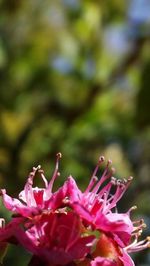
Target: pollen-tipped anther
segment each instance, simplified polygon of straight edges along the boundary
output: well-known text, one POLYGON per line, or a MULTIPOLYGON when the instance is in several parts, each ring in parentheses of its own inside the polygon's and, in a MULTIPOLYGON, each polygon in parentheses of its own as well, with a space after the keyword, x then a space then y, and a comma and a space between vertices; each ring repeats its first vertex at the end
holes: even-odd
POLYGON ((4 228, 5 226, 5 219, 4 218, 0 218, 0 228, 4 228))
POLYGON ((33 167, 33 172, 35 172, 41 169, 41 165, 36 166, 38 167, 33 167))
POLYGON ((129 177, 128 177, 127 181, 129 182, 133 180, 133 177, 131 176, 129 177))
POLYGON ((117 184, 118 186, 118 179, 113 176, 111 176, 111 181, 110 181, 112 185, 116 186, 117 184))
POLYGON ((97 162, 101 163, 105 161, 105 157, 104 156, 100 156, 99 159, 99 161, 97 162))
POLYGON ((138 209, 137 208, 137 206, 135 205, 131 207, 130 210, 130 211, 138 209))
POLYGON ((62 154, 60 152, 56 154, 56 156, 59 160, 60 159, 62 158, 62 154))

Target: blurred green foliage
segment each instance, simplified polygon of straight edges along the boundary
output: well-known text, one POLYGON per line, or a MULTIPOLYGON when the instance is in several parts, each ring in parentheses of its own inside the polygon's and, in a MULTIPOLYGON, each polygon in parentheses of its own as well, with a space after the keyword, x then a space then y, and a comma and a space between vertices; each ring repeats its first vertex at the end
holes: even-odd
MULTIPOLYGON (((149 33, 150 19, 146 10, 146 6, 141 9, 135 1, 122 1, 118 0, 106 1, 90 1, 64 0, 60 1, 36 0, 29 1, 21 0, 0 0, 0 123, 1 127, 0 136, 0 186, 6 188, 9 194, 17 195, 24 184, 27 175, 33 166, 40 164, 45 170, 46 176, 50 176, 53 170, 56 153, 60 151, 63 155, 60 169, 61 175, 57 182, 57 186, 62 183, 70 173, 74 176, 83 189, 86 187, 92 170, 99 156, 104 154, 107 159, 111 158, 117 170, 116 176, 121 177, 133 175, 135 178, 127 194, 123 199, 120 206, 126 211, 128 207, 135 204, 139 206, 137 215, 144 216, 149 226, 146 232, 150 231, 150 192, 150 180, 149 176, 150 162, 150 57, 149 51, 150 47, 149 33), (139 8, 138 12, 133 11, 139 8)), ((29 256, 20 250, 21 256, 16 258, 14 248, 11 248, 6 259, 6 265, 25 266, 29 256)), ((150 257, 148 253, 140 254, 135 258, 136 266, 150 265, 150 257)), ((1 215, 5 212, 1 209, 1 215)))

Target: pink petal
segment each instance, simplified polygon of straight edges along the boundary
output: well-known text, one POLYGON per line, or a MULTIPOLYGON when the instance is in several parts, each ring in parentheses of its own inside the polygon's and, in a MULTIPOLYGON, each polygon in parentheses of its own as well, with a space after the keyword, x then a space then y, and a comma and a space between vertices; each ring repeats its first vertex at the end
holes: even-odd
POLYGON ((133 261, 129 255, 124 251, 123 250, 123 255, 118 258, 123 262, 123 265, 125 266, 135 266, 134 262, 133 261))
POLYGON ((90 266, 117 266, 117 263, 110 259, 99 257, 98 256, 95 260, 90 263, 90 266))
POLYGON ((119 240, 120 239, 124 245, 126 245, 128 244, 131 237, 131 234, 133 230, 133 226, 131 221, 128 215, 126 214, 111 213, 106 215, 103 214, 103 213, 99 213, 96 218, 95 223, 97 227, 98 228, 107 232, 110 232, 116 234, 119 240))

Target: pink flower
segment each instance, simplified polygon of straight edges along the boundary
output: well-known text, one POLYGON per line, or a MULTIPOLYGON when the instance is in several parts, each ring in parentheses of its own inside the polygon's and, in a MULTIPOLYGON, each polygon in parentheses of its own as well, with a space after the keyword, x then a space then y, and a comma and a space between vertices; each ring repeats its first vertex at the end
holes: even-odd
POLYGON ((52 187, 55 179, 59 173, 58 172, 58 163, 60 156, 61 158, 61 153, 57 154, 57 160, 55 170, 52 178, 48 184, 48 182, 45 177, 44 174, 43 170, 41 170, 41 165, 36 168, 34 167, 32 172, 29 175, 23 191, 20 192, 19 196, 19 200, 11 197, 10 196, 6 194, 6 190, 4 189, 1 190, 2 195, 3 199, 3 202, 6 208, 14 213, 19 214, 25 217, 28 217, 39 214, 43 209, 46 209, 51 208, 51 203, 53 206, 55 201, 60 200, 60 194, 59 197, 55 197, 53 193, 52 192, 52 187), (46 188, 42 188, 34 187, 33 189, 33 182, 37 171, 38 172, 39 172, 44 183, 45 187, 46 188))
POLYGON ((58 169, 59 160, 62 154, 58 153, 57 158, 56 165, 52 179, 48 182, 41 167, 33 168, 33 170, 29 175, 23 191, 20 192, 18 200, 7 195, 4 189, 1 192, 4 204, 7 209, 13 213, 12 221, 0 229, 0 242, 11 242, 12 239, 19 243, 36 257, 40 259, 48 265, 54 266, 67 265, 97 266, 134 266, 134 263, 128 253, 135 252, 147 248, 150 244, 150 240, 137 241, 145 225, 142 220, 132 222, 130 216, 131 211, 136 208, 133 207, 125 213, 117 213, 117 206, 118 202, 124 194, 131 182, 132 178, 120 180, 113 177, 114 169, 110 169, 111 160, 108 162, 104 171, 100 179, 96 176, 100 165, 104 162, 104 157, 100 157, 97 165, 93 173, 89 184, 84 192, 79 189, 74 179, 70 175, 63 186, 55 192, 52 192, 53 184, 56 178, 59 174, 58 169), (37 172, 39 172, 44 183, 44 188, 33 187, 33 182, 37 172))
POLYGON ((26 230, 24 232, 19 229, 15 234, 16 239, 27 249, 32 253, 36 255, 41 258, 48 263, 52 264, 65 265, 75 260, 84 259, 90 251, 94 241, 95 237, 90 235, 88 236, 84 236, 84 227, 80 218, 73 212, 65 212, 65 210, 57 210, 56 212, 44 213, 36 217, 24 224, 26 230))

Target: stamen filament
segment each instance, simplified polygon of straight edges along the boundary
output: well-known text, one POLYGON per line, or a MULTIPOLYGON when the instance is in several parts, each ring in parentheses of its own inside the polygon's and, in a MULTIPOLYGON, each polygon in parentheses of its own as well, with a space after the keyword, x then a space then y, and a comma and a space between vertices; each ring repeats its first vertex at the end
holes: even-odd
POLYGON ((56 161, 55 169, 52 177, 48 185, 47 189, 49 192, 50 195, 52 193, 52 189, 54 182, 56 178, 59 174, 58 170, 59 166, 59 162, 62 156, 61 153, 59 153, 55 156, 57 156, 56 161))

